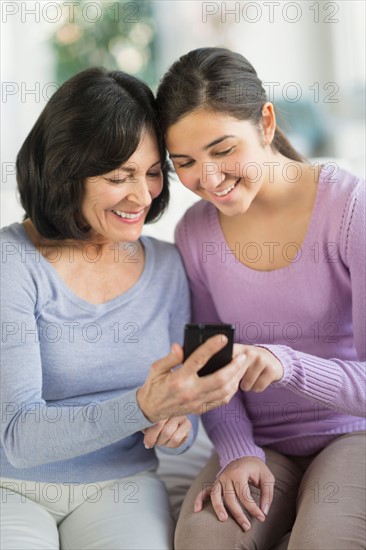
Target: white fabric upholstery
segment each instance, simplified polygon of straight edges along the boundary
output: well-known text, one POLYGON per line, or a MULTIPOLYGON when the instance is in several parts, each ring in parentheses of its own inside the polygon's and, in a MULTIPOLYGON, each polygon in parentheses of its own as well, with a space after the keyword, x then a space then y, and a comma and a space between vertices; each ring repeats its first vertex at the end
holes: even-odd
POLYGON ((213 446, 204 430, 200 419, 198 434, 196 440, 190 449, 184 454, 177 456, 167 455, 158 450, 157 453, 160 463, 158 473, 167 487, 174 516, 177 520, 182 502, 187 491, 191 485, 193 480, 199 472, 205 465, 211 455, 213 446))

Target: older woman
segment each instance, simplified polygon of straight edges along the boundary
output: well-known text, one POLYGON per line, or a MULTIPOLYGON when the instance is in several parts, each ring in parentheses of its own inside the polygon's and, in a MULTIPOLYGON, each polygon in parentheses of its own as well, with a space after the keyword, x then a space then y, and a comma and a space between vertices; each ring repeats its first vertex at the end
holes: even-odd
POLYGON ((18 187, 26 215, 23 224, 15 223, 2 230, 3 351, 1 369, 2 408, 1 485, 3 519, 1 549, 171 548, 173 527, 165 489, 156 472, 157 461, 153 447, 158 444, 179 453, 189 447, 196 433, 185 414, 201 412, 203 402, 226 403, 236 391, 243 372, 243 359, 239 354, 228 366, 212 376, 201 378, 196 374, 210 356, 223 346, 222 338, 210 339, 177 370, 184 357, 180 343, 184 324, 189 318, 189 293, 183 268, 175 246, 140 235, 144 224, 158 218, 168 201, 168 193, 164 144, 160 136, 152 93, 143 83, 123 73, 91 68, 70 79, 52 97, 20 149, 17 161, 18 187))

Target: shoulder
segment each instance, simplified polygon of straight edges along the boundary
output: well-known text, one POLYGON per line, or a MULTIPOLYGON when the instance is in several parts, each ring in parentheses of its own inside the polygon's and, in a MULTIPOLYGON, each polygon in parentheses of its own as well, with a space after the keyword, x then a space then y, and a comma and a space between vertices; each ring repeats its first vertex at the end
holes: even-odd
POLYGON ((15 223, 0 229, 1 255, 1 263, 8 266, 15 265, 19 266, 25 263, 24 260, 26 253, 30 247, 30 243, 29 243, 23 228, 21 224, 15 223))
POLYGON ((342 209, 347 209, 354 196, 361 196, 365 194, 365 180, 340 167, 335 162, 325 164, 321 172, 319 183, 322 185, 323 191, 324 202, 327 202, 329 208, 329 203, 342 209))
POLYGON ((147 254, 150 255, 151 261, 154 267, 154 273, 161 272, 161 277, 169 277, 175 274, 180 274, 184 273, 183 265, 180 254, 176 245, 162 240, 151 237, 143 236, 141 240, 147 250, 147 254))
POLYGON ((39 255, 28 239, 21 224, 16 223, 0 229, 1 253, 1 287, 2 297, 4 301, 18 303, 22 302, 26 305, 29 301, 33 304, 37 299, 40 278, 39 259, 39 255))
POLYGON ((322 171, 319 183, 322 187, 321 192, 322 212, 324 215, 324 223, 328 228, 328 236, 340 244, 341 256, 347 265, 349 262, 349 254, 350 250, 354 251, 359 248, 365 237, 366 183, 364 179, 355 175, 348 171, 336 166, 335 163, 329 163, 322 171))
POLYGON ((159 260, 163 258, 165 262, 174 262, 178 258, 179 260, 179 253, 176 246, 174 244, 152 237, 143 236, 141 239, 143 244, 154 257, 159 260))
POLYGON ((178 248, 181 250, 185 243, 197 243, 209 236, 210 232, 209 226, 210 228, 209 220, 212 220, 216 214, 216 208, 210 203, 204 200, 200 200, 187 210, 176 226, 175 234, 175 238, 178 248))
POLYGON ((156 296, 164 296, 164 302, 169 302, 174 304, 177 300, 183 299, 187 299, 188 291, 188 283, 186 273, 181 256, 177 248, 174 244, 151 237, 143 236, 141 240, 146 249, 148 266, 147 269, 149 274, 147 278, 150 290, 153 289, 156 296))
POLYGON ((0 239, 2 243, 8 242, 12 242, 16 244, 21 244, 25 236, 21 224, 17 223, 12 224, 1 228, 0 231, 0 239))

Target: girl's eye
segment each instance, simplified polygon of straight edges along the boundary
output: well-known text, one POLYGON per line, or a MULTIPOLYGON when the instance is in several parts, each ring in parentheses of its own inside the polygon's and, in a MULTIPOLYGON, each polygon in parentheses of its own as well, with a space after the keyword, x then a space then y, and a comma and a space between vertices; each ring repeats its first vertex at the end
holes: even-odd
POLYGON ((230 148, 226 150, 213 153, 214 156, 223 156, 230 153, 234 148, 235 147, 230 147, 230 148))
POLYGON ((191 166, 193 163, 192 159, 191 161, 187 161, 186 163, 182 164, 178 164, 178 168, 183 168, 191 166))

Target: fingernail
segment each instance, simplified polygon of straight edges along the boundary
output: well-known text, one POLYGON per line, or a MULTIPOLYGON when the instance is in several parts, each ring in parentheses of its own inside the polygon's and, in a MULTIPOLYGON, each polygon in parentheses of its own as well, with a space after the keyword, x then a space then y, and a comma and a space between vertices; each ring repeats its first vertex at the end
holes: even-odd
POLYGON ((152 448, 147 445, 145 443, 144 445, 146 449, 150 449, 152 448))
POLYGON ((223 521, 227 518, 226 517, 224 514, 220 514, 219 516, 219 520, 222 521, 223 521))
POLYGON ((194 512, 199 512, 200 511, 200 507, 197 503, 194 507, 194 512))
POLYGON ((256 516, 259 521, 263 522, 265 521, 265 517, 264 515, 260 515, 260 514, 256 516))
POLYGON ((266 515, 267 515, 270 507, 269 503, 268 505, 267 503, 264 507, 263 513, 266 515))
POLYGON ((249 530, 251 526, 249 523, 243 523, 242 525, 242 529, 245 531, 249 530))

